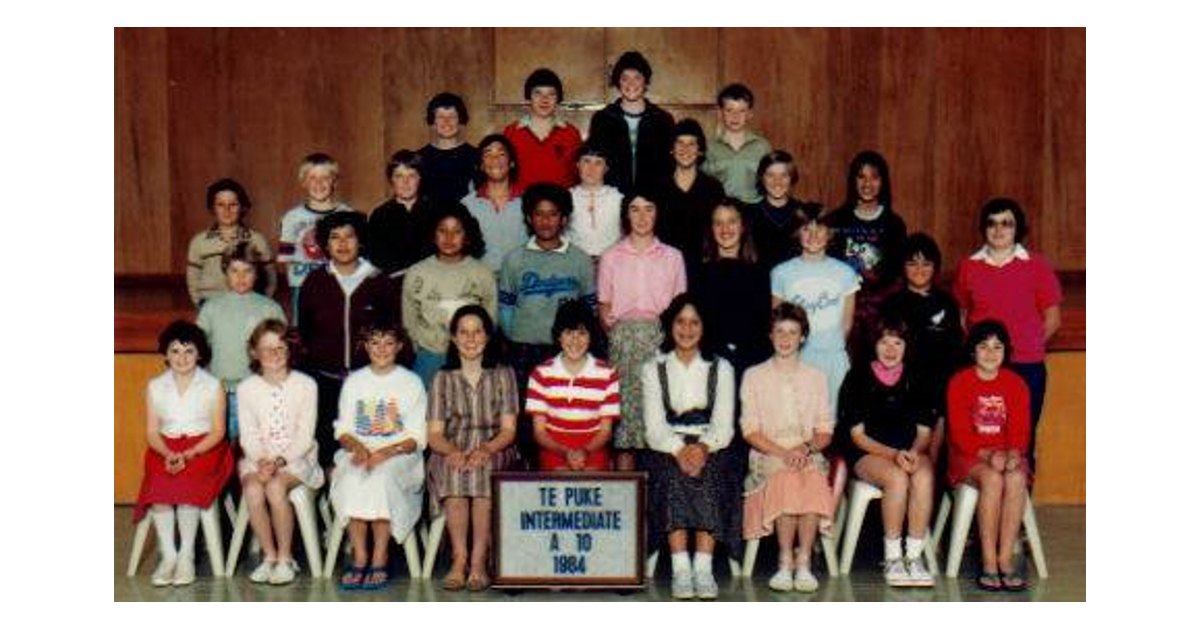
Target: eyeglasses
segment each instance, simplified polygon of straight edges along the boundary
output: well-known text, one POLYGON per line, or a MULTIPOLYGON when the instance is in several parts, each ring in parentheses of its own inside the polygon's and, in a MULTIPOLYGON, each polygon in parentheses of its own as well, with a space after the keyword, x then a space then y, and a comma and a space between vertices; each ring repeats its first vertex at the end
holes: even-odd
POLYGON ((1011 219, 993 219, 989 218, 987 222, 987 226, 990 227, 1011 228, 1015 227, 1015 220, 1011 219))

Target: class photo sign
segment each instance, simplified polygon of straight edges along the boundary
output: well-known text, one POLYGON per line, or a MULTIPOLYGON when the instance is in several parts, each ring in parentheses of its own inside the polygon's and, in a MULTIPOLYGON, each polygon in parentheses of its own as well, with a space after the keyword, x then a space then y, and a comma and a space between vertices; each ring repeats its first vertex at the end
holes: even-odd
POLYGON ((645 551, 644 518, 646 473, 564 473, 497 473, 493 475, 493 519, 496 562, 495 587, 593 588, 644 588, 645 551))

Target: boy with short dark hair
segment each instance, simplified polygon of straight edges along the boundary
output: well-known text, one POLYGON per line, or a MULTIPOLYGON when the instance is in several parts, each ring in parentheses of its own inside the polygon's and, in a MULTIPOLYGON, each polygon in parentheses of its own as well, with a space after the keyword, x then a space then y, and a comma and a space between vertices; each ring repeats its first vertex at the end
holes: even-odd
POLYGON ((444 92, 434 96, 427 105, 425 118, 434 140, 417 151, 424 163, 425 191, 437 201, 457 202, 471 192, 473 176, 479 163, 479 153, 476 147, 464 141, 461 128, 469 122, 469 114, 463 99, 457 94, 444 92))
POLYGON ((675 122, 673 116, 647 99, 646 92, 651 81, 652 69, 643 55, 637 51, 626 51, 618 58, 610 76, 610 85, 618 90, 619 98, 591 117, 588 140, 608 155, 608 173, 605 181, 627 194, 637 186, 650 186, 671 172, 672 165, 669 153, 671 140, 670 134, 675 122))
POLYGON ((564 98, 562 82, 551 69, 539 68, 529 75, 524 86, 524 96, 528 104, 528 113, 507 126, 503 133, 513 144, 520 167, 516 184, 520 190, 537 183, 551 183, 567 188, 576 182, 574 158, 582 142, 579 129, 557 116, 557 107, 564 98))
POLYGON ((768 140, 750 130, 750 122, 753 116, 754 97, 749 88, 740 83, 733 83, 722 89, 717 98, 720 122, 703 167, 705 172, 717 178, 722 184, 726 193, 744 203, 756 203, 763 199, 757 185, 757 169, 762 158, 772 151, 768 140))

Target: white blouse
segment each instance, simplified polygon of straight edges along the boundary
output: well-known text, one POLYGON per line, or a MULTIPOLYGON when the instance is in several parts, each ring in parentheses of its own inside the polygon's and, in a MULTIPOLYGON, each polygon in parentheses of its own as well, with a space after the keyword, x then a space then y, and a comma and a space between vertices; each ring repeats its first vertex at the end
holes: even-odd
POLYGON ((173 374, 169 369, 149 382, 148 387, 150 405, 160 421, 159 433, 174 438, 203 435, 212 431, 212 412, 220 396, 224 396, 225 392, 219 381, 204 369, 197 367, 187 388, 181 392, 177 388, 173 374))
MULTIPOLYGON (((672 351, 665 355, 661 354, 643 365, 641 374, 644 397, 644 416, 647 445, 654 450, 674 455, 685 446, 683 432, 673 429, 667 421, 658 374, 658 366, 665 363, 671 405, 676 413, 708 407, 708 371, 712 363, 698 356, 685 366, 672 351)), ((734 433, 734 409, 735 401, 734 374, 730 363, 718 357, 716 361, 717 376, 716 393, 709 424, 699 435, 699 441, 707 445, 710 452, 715 452, 729 445, 734 433)))

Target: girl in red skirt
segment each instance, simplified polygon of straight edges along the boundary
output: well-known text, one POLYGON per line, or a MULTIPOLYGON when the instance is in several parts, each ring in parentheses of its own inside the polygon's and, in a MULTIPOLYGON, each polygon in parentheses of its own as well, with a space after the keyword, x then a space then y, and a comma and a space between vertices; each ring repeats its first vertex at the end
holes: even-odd
POLYGON ((133 521, 139 521, 149 508, 157 534, 161 560, 152 577, 155 586, 191 584, 195 579, 194 546, 201 510, 212 504, 232 472, 233 457, 225 439, 225 393, 219 381, 203 369, 212 354, 202 330, 192 323, 174 321, 160 334, 158 347, 169 369, 149 382, 147 389, 147 449, 144 461, 144 475, 133 521), (181 545, 176 549, 174 532, 178 519, 181 545))

